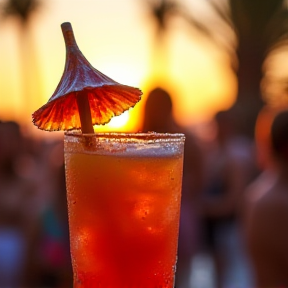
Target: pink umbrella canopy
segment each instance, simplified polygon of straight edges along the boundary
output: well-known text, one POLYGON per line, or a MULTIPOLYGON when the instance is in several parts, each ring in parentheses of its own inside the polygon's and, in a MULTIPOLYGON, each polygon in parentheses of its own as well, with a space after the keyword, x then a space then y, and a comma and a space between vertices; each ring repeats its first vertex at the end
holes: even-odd
POLYGON ((79 49, 75 40, 71 24, 64 22, 61 26, 66 46, 66 59, 64 71, 60 81, 55 91, 46 104, 32 114, 33 122, 39 129, 50 131, 81 129, 83 133, 89 133, 93 132, 93 125, 107 124, 113 117, 119 115, 135 105, 141 98, 142 93, 139 89, 118 83, 105 75, 93 67, 84 56, 79 49))

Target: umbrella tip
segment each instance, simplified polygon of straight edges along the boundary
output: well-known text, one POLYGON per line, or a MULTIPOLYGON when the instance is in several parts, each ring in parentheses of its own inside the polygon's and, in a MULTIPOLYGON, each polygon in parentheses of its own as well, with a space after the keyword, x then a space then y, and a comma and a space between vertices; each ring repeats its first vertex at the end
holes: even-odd
POLYGON ((65 22, 61 24, 61 27, 63 32, 70 31, 72 30, 72 26, 70 22, 65 22))
POLYGON ((61 24, 61 27, 64 38, 67 47, 68 46, 77 46, 73 31, 72 26, 70 22, 65 22, 61 24))

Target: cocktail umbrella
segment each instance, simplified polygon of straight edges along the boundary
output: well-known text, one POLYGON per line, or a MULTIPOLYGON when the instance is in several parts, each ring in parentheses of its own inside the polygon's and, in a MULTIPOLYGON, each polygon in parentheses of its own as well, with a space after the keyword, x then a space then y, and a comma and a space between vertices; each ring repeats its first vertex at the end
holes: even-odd
POLYGON ((118 83, 105 75, 93 67, 87 60, 78 48, 73 32, 71 24, 67 22, 61 25, 66 47, 66 59, 65 68, 61 79, 55 91, 47 103, 32 114, 33 122, 39 129, 50 131, 64 130, 81 129, 83 133, 94 133, 93 125, 107 124, 113 116, 119 115, 135 105, 141 98, 142 93, 139 89, 118 83))

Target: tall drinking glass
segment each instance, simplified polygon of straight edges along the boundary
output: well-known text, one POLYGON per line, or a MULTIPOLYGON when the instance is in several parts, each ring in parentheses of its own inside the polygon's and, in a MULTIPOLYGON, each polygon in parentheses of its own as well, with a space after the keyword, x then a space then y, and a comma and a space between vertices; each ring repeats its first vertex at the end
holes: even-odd
POLYGON ((65 162, 71 251, 74 280, 74 288, 125 288, 172 288, 174 284, 174 278, 176 262, 179 222, 184 144, 185 136, 180 134, 134 133, 129 134, 121 133, 83 134, 73 132, 66 132, 64 139, 65 162))

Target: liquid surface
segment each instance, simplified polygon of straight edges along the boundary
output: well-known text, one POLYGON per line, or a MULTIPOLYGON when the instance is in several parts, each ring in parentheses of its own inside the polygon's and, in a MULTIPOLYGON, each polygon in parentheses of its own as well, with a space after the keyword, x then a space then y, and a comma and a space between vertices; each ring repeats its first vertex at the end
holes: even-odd
POLYGON ((173 287, 177 248, 182 168, 182 159, 181 155, 161 157, 122 157, 118 155, 102 155, 65 152, 65 154, 71 246, 72 261, 74 273, 74 287, 89 287, 118 288, 122 287, 169 288, 173 287))

